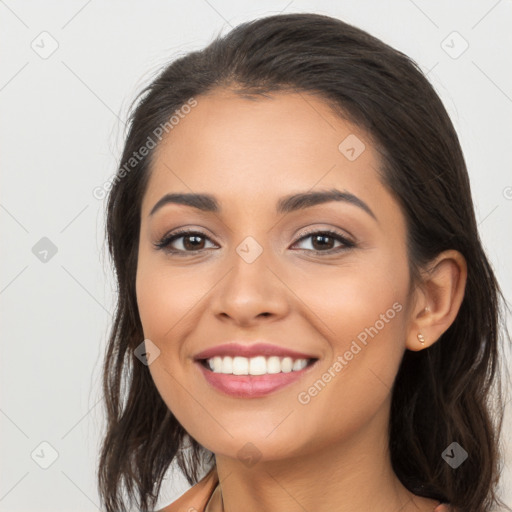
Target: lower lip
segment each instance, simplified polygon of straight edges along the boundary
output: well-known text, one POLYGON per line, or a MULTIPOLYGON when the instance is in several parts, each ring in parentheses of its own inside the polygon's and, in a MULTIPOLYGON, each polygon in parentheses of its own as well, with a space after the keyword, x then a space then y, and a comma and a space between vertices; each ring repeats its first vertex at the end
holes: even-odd
POLYGON ((303 377, 316 363, 316 361, 299 371, 293 371, 286 373, 268 374, 256 376, 244 375, 237 375, 216 373, 208 369, 200 362, 196 361, 195 363, 201 371, 209 384, 218 390, 231 396, 243 398, 255 398, 265 396, 295 382, 303 377))

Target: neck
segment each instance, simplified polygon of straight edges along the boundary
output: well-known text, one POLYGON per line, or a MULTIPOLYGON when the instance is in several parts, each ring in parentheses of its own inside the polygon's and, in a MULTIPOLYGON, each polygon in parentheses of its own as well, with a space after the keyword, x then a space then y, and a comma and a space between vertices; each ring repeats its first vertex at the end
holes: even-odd
POLYGON ((307 510, 319 512, 366 510, 385 512, 433 511, 438 502, 415 496, 402 485, 392 470, 388 445, 389 403, 372 418, 366 426, 335 444, 329 443, 319 448, 317 442, 311 452, 304 447, 299 456, 276 460, 260 460, 250 468, 238 459, 216 455, 216 465, 220 483, 214 494, 207 510, 214 512, 222 511, 271 512, 282 510, 289 512, 303 512, 307 510))

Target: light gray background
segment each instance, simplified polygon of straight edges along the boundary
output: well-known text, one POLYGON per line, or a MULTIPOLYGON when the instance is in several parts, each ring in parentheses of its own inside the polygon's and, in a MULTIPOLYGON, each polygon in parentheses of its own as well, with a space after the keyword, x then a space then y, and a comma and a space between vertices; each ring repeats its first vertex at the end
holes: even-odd
MULTIPOLYGON (((452 1, 401 0, 391 1, 264 1, 192 0, 188 2, 156 1, 87 1, 47 2, 0 0, 0 41, 3 49, 0 75, 1 129, 1 184, 0 213, 2 249, 0 296, 2 317, 0 430, 1 434, 0 511, 98 511, 95 471, 102 421, 100 365, 113 309, 113 282, 103 244, 104 201, 95 198, 92 190, 111 178, 120 155, 128 104, 164 63, 188 51, 203 47, 218 33, 247 20, 272 13, 312 11, 336 16, 369 32, 411 56, 426 72, 443 100, 458 131, 469 169, 481 235, 508 300, 511 296, 512 138, 512 75, 510 65, 512 50, 512 4, 510 0, 452 1), (57 254, 39 252, 46 236, 57 249, 57 254), (53 449, 58 457, 46 470, 38 465, 52 462, 53 449), (55 53, 47 55, 57 43, 55 53)), ((187 488, 184 479, 176 477, 167 482, 159 505, 168 504, 187 488)), ((503 478, 503 498, 512 505, 512 470, 507 466, 503 478)), ((510 415, 506 417, 507 462, 512 463, 510 415)))

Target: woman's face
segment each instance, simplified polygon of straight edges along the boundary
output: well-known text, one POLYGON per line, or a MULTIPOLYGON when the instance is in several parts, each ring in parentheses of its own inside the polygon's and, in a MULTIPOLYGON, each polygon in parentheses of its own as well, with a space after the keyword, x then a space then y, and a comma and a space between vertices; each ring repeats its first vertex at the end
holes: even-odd
MULTIPOLYGON (((148 367, 156 386, 167 406, 192 437, 219 456, 273 460, 311 452, 346 441, 378 418, 379 428, 385 429, 393 382, 409 335, 410 302, 405 220, 397 203, 378 178, 379 157, 363 131, 334 115, 321 99, 305 93, 275 94, 268 98, 245 99, 225 90, 197 98, 197 104, 164 138, 157 149, 148 186, 142 202, 136 292, 144 334, 161 352, 148 367), (317 359, 312 365, 295 372, 258 358, 248 364, 256 372, 281 372, 258 376, 222 375, 207 369, 194 359, 201 351, 233 342, 246 347, 258 343, 270 344, 282 351, 292 350, 317 359), (166 194, 207 194, 214 197, 219 210, 211 211, 169 201, 155 206, 166 194), (278 211, 285 197, 334 190, 340 191, 339 199, 322 202, 289 201, 278 211), (154 246, 180 228, 194 233, 174 239, 165 249, 154 246), (232 391, 212 385, 208 376, 216 378, 232 391), (267 388, 279 381, 287 384, 277 389, 267 388)), ((236 373, 245 371, 246 358, 235 360, 236 373)), ((229 373, 229 361, 220 358, 221 364, 229 373)))

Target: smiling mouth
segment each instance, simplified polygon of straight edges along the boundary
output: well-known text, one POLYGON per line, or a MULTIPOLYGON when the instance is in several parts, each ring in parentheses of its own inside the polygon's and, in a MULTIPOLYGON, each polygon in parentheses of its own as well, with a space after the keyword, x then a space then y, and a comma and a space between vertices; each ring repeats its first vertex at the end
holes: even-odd
POLYGON ((313 365, 319 359, 315 358, 310 359, 272 356, 257 356, 249 358, 240 356, 216 356, 211 358, 198 360, 199 363, 210 372, 227 375, 242 376, 252 376, 271 375, 285 373, 298 372, 313 365))

